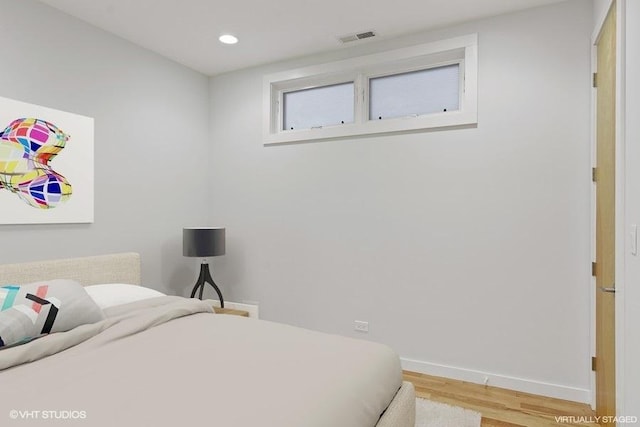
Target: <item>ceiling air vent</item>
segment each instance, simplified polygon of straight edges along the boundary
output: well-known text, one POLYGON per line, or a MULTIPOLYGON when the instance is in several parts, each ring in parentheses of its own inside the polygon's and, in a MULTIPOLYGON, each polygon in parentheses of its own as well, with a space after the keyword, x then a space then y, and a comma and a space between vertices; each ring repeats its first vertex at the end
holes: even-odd
POLYGON ((368 31, 359 33, 355 34, 352 34, 340 37, 339 36, 339 40, 343 43, 347 43, 364 39, 365 39, 377 36, 376 35, 374 31, 368 31))

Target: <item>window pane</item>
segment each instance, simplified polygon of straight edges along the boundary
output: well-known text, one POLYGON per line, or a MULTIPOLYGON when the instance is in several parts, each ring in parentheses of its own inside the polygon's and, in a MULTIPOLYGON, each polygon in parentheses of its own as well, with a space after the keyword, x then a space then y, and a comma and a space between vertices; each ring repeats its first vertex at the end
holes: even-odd
POLYGON ((370 110, 369 119, 374 120, 455 110, 459 110, 459 64, 446 66, 370 79, 370 110))
POLYGON ((302 129, 308 129, 314 127, 336 125, 344 123, 352 123, 354 119, 354 82, 345 83, 290 92, 283 94, 283 130, 302 129))

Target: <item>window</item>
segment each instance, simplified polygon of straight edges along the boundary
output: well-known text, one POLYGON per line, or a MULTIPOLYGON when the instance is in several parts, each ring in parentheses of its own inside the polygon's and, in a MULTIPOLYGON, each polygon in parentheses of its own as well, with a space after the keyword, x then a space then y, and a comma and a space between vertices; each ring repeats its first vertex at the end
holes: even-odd
POLYGON ((283 92, 283 125, 282 130, 309 129, 323 126, 352 123, 354 119, 354 82, 345 83, 287 92, 283 92))
POLYGON ((428 114, 438 112, 457 111, 459 107, 459 64, 451 65, 373 78, 369 79, 369 99, 370 103, 369 120, 384 119, 428 114))
POLYGON ((265 77, 264 89, 265 109, 264 144, 348 137, 352 136, 471 125, 477 124, 477 34, 325 64, 279 73, 265 77))

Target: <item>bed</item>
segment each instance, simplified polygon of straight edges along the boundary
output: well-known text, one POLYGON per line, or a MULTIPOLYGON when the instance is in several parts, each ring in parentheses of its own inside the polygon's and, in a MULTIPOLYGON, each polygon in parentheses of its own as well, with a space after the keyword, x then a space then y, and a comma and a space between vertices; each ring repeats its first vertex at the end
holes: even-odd
MULTIPOLYGON (((288 427, 413 427, 415 422, 415 394, 412 384, 402 381, 398 356, 388 347, 375 343, 316 332, 268 321, 212 313, 211 303, 179 297, 159 297, 104 309, 104 320, 63 332, 53 333, 26 343, 0 350, 0 417, 3 425, 25 425, 25 418, 48 425, 67 425, 70 419, 80 419, 90 426, 198 426, 202 425, 288 427)), ((140 259, 138 253, 119 254, 8 265, 0 265, 0 284, 24 284, 53 279, 73 279, 83 286, 105 283, 140 284, 140 259)))

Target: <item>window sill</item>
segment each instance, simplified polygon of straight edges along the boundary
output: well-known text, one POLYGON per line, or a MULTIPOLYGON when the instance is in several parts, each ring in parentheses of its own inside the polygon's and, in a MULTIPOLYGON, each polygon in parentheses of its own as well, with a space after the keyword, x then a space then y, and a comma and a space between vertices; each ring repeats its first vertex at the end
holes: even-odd
POLYGON ((284 131, 274 134, 265 135, 264 145, 269 145, 337 139, 351 137, 380 135, 393 133, 395 134, 410 133, 427 130, 441 130, 459 127, 472 127, 477 125, 477 111, 460 112, 456 111, 415 117, 414 116, 366 122, 361 124, 349 124, 302 130, 284 131))

